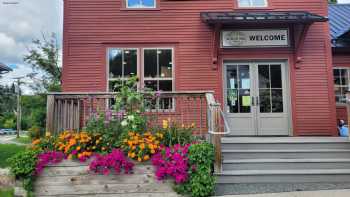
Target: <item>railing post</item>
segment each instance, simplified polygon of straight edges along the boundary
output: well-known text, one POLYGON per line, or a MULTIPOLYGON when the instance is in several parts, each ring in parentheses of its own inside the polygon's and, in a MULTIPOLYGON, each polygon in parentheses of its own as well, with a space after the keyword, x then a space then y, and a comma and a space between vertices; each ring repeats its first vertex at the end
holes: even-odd
MULTIPOLYGON (((213 139, 214 141, 213 143, 215 147, 215 161, 214 168, 215 172, 221 172, 222 168, 222 162, 221 143, 221 134, 215 134, 213 139)), ((212 113, 214 114, 212 115, 213 121, 213 130, 215 133, 219 133, 220 131, 220 105, 218 104, 212 106, 213 108, 212 113)))
POLYGON ((47 106, 46 123, 46 132, 54 133, 57 131, 54 131, 54 126, 55 108, 55 96, 53 95, 47 95, 47 106))

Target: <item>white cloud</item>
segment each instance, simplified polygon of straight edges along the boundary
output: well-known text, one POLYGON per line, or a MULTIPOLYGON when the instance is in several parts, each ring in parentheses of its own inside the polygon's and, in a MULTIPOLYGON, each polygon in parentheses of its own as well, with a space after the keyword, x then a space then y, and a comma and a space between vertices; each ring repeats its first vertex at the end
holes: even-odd
POLYGON ((56 33, 60 42, 62 40, 63 16, 63 0, 0 0, 0 61, 8 65, 14 64, 19 66, 14 71, 6 75, 0 80, 1 84, 11 84, 14 76, 25 75, 33 71, 31 67, 23 62, 23 57, 27 52, 27 48, 30 46, 33 39, 40 39, 43 33, 48 35, 52 32, 56 33), (11 2, 10 4, 6 2, 11 2))
POLYGON ((350 3, 350 0, 338 0, 338 3, 350 3))

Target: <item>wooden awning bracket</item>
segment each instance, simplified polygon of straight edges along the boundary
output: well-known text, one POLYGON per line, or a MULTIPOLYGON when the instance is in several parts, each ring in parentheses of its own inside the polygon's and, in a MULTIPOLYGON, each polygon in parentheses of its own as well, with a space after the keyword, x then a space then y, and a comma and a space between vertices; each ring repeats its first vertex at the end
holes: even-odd
POLYGON ((216 24, 214 27, 212 35, 212 68, 213 70, 217 70, 218 68, 218 59, 219 49, 220 41, 219 43, 220 38, 220 34, 221 24, 216 24))
POLYGON ((295 68, 299 69, 300 67, 300 63, 302 62, 303 58, 301 54, 302 54, 302 50, 304 46, 305 41, 307 33, 311 25, 312 24, 303 24, 299 26, 301 28, 298 32, 298 28, 296 31, 295 29, 295 50, 294 54, 295 62, 295 68))

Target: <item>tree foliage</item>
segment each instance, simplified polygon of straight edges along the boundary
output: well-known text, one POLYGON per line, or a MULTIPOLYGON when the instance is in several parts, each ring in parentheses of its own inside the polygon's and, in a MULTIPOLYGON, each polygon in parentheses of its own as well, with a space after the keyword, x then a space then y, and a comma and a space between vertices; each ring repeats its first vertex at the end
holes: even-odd
POLYGON ((42 36, 42 40, 38 39, 34 39, 32 43, 34 43, 32 47, 28 49, 28 54, 24 56, 24 61, 32 66, 34 70, 43 71, 44 75, 42 78, 41 82, 36 84, 38 86, 32 88, 39 90, 41 86, 47 91, 59 91, 61 82, 61 68, 59 65, 59 49, 56 34, 52 33, 48 40, 44 34, 42 36))

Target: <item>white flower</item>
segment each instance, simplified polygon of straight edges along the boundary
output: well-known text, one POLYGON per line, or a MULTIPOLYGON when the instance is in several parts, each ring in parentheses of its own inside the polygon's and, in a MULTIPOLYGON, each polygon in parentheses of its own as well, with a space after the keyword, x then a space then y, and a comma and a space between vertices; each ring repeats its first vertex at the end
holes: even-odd
POLYGON ((129 115, 128 117, 127 115, 127 119, 131 121, 133 121, 134 120, 134 116, 133 115, 129 115))
POLYGON ((122 126, 124 127, 128 125, 128 122, 125 120, 124 119, 121 123, 122 126))

